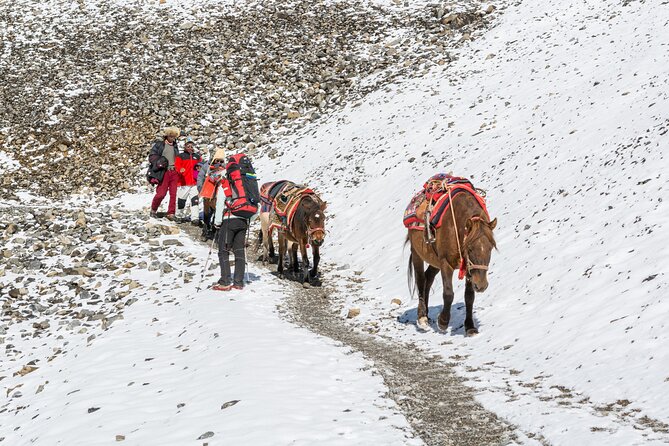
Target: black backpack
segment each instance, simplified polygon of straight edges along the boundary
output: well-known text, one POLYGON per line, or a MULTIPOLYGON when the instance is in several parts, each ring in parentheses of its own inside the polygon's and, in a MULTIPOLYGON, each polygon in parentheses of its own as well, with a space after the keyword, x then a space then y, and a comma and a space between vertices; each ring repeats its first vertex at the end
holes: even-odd
POLYGON ((168 166, 168 161, 166 157, 162 156, 157 158, 154 162, 150 163, 146 174, 147 181, 152 185, 158 185, 161 183, 165 173, 168 166))

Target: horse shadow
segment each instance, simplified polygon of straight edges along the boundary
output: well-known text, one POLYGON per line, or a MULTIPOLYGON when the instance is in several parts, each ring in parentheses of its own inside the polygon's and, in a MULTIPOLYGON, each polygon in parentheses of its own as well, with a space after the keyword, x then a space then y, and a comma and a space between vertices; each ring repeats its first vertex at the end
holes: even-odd
MULTIPOLYGON (((296 273, 290 269, 285 269, 282 278, 277 271, 271 271, 271 274, 280 279, 286 280, 297 283, 302 284, 302 272, 296 273)), ((315 277, 310 277, 308 282, 311 286, 316 287, 321 287, 322 285, 321 276, 319 272, 315 277)))
MULTIPOLYGON (((466 308, 464 302, 456 302, 451 307, 451 315, 449 323, 449 327, 451 328, 450 335, 453 336, 459 335, 466 336, 464 328, 464 323, 466 316, 466 308)), ((406 310, 403 314, 397 317, 398 322, 407 325, 413 325, 416 331, 420 331, 417 326, 417 307, 406 310)), ((434 332, 441 333, 437 325, 437 319, 442 310, 443 305, 436 305, 428 307, 428 317, 431 327, 434 332)), ((478 318, 474 315, 474 322, 477 327, 479 326, 478 318)))

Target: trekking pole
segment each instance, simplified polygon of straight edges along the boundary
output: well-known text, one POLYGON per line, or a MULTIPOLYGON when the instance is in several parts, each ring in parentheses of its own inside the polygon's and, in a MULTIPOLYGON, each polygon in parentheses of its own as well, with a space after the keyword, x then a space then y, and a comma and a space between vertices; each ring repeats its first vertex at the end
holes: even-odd
POLYGON ((216 241, 217 237, 214 237, 212 240, 206 261, 203 269, 201 275, 198 285, 196 288, 196 292, 199 293, 204 276, 207 270, 208 265, 214 245, 216 241))
POLYGON ((245 283, 249 284, 250 282, 250 276, 248 264, 248 258, 246 248, 248 243, 250 228, 250 218, 248 221, 246 234, 245 238, 244 249, 245 273, 245 283))

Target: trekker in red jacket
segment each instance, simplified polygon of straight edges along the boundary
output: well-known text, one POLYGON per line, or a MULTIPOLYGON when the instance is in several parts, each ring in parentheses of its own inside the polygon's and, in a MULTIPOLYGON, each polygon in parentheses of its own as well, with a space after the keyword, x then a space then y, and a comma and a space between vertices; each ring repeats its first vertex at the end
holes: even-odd
POLYGON ((219 228, 217 233, 218 241, 218 252, 221 276, 217 283, 213 285, 212 290, 227 291, 233 289, 240 290, 244 288, 245 260, 245 238, 249 223, 247 219, 233 215, 227 205, 232 199, 232 191, 228 181, 224 176, 220 181, 218 186, 214 225, 219 228), (230 259, 230 252, 235 256, 234 276, 231 276, 230 259))
POLYGON ((199 220, 199 198, 197 186, 197 178, 194 174, 195 167, 202 159, 200 154, 195 151, 194 141, 189 137, 186 141, 184 151, 179 153, 175 160, 175 168, 179 175, 179 179, 177 191, 177 207, 176 218, 182 223, 190 221, 194 224, 198 224, 199 220), (190 208, 190 213, 188 214, 186 208, 190 208))
POLYGON ((169 200, 166 218, 169 220, 175 220, 175 209, 178 178, 179 175, 175 169, 175 161, 179 154, 177 143, 177 139, 180 134, 180 130, 176 127, 166 127, 163 132, 163 139, 155 142, 149 154, 149 162, 153 164, 157 162, 161 157, 165 158, 166 169, 162 180, 157 186, 155 195, 152 201, 150 216, 153 218, 158 218, 157 211, 164 197, 169 193, 169 200))

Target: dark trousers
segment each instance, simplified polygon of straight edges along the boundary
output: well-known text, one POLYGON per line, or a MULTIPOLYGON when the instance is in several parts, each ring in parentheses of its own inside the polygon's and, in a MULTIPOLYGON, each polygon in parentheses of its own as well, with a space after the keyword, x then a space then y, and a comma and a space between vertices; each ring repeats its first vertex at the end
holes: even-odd
POLYGON ((219 260, 221 271, 221 277, 218 284, 225 285, 233 284, 237 286, 244 286, 245 260, 245 239, 248 226, 247 220, 239 218, 228 219, 224 218, 218 233, 219 260), (235 259, 234 280, 232 280, 229 258, 231 251, 234 255, 235 259))
POLYGON ((165 172, 162 182, 157 186, 156 193, 152 201, 151 209, 156 212, 163 199, 167 194, 169 190, 168 214, 175 214, 177 194, 177 186, 179 175, 176 171, 172 169, 165 172))

